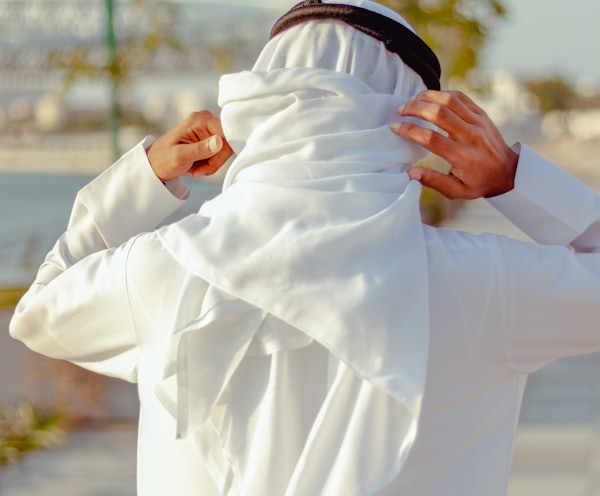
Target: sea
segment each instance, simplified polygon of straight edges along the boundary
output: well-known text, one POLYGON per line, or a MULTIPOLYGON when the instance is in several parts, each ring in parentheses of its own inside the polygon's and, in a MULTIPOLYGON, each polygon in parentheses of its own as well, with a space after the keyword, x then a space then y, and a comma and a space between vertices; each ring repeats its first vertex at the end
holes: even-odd
MULTIPOLYGON (((75 174, 45 174, 0 172, 0 286, 17 286, 31 282, 37 268, 60 235, 65 231, 76 194, 85 185, 92 180, 94 176, 75 174)), ((221 183, 212 180, 187 178, 183 179, 191 190, 190 199, 177 211, 163 222, 169 223, 197 211, 204 202, 217 195, 221 189, 221 183)))

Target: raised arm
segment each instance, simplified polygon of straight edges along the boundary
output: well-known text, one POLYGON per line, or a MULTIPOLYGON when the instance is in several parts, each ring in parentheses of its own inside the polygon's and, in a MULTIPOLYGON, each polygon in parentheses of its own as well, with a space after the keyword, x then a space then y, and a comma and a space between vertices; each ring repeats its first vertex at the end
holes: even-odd
POLYGON ((410 176, 450 198, 459 199, 472 199, 484 197, 509 220, 539 243, 557 245, 570 245, 578 251, 589 252, 600 251, 600 198, 595 192, 524 145, 509 147, 487 114, 462 92, 448 91, 425 91, 398 110, 400 116, 417 118, 432 124, 438 129, 432 129, 408 121, 392 123, 392 130, 401 137, 414 141, 447 161, 451 167, 448 174, 421 168, 414 168, 409 172, 410 176))
POLYGON ((41 354, 56 358, 67 359, 98 372, 133 380, 135 376, 136 337, 129 313, 125 276, 128 245, 120 246, 139 233, 151 230, 183 203, 189 193, 178 176, 195 172, 212 173, 225 162, 231 153, 222 136, 204 137, 209 125, 213 126, 209 132, 221 132, 218 120, 208 113, 197 113, 156 141, 148 138, 135 147, 78 193, 66 232, 57 241, 40 268, 34 282, 17 306, 10 324, 10 334, 41 354))

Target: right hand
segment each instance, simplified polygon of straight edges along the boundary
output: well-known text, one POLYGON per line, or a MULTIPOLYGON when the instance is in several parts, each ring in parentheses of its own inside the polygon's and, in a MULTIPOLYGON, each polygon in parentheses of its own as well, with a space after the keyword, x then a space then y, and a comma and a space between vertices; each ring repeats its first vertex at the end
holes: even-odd
POLYGON ((153 170, 160 180, 164 182, 188 175, 199 177, 214 174, 229 158, 233 152, 226 140, 219 119, 213 116, 209 111, 203 110, 192 114, 182 122, 159 138, 147 151, 147 155, 153 170))
POLYGON ((499 131, 486 113, 461 91, 437 91, 429 90, 421 93, 398 110, 400 116, 412 116, 434 124, 446 134, 408 122, 392 123, 392 130, 398 135, 420 145, 446 160, 452 166, 447 174, 424 168, 414 168, 409 171, 409 176, 434 189, 451 199, 471 199, 500 195, 513 189, 518 160, 518 155, 506 144, 499 131))

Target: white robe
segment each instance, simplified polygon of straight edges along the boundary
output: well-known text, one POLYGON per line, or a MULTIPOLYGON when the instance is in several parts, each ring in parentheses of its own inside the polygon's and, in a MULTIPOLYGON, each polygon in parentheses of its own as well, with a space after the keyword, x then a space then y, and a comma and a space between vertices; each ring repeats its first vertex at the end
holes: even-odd
MULTIPOLYGON (((600 336, 597 331, 600 314, 600 268, 598 227, 600 197, 523 146, 514 190, 492 202, 537 241, 559 245, 551 247, 518 242, 494 235, 477 236, 425 227, 425 242, 429 262, 430 334, 427 374, 417 439, 399 476, 377 494, 498 496, 506 494, 514 434, 527 374, 560 357, 600 350, 600 336)), ((181 204, 152 174, 141 143, 79 193, 68 228, 48 256, 33 285, 18 306, 10 327, 11 334, 42 354, 72 361, 97 372, 139 383, 140 409, 138 494, 142 496, 172 494, 186 496, 219 494, 202 457, 187 438, 176 440, 176 422, 156 396, 156 386, 161 382, 164 356, 164 331, 210 302, 212 287, 180 265, 152 230, 181 204)), ((230 395, 228 401, 248 409, 248 436, 261 444, 264 456, 284 466, 291 460, 277 460, 278 449, 286 440, 269 437, 272 424, 289 422, 301 430, 304 418, 312 420, 327 388, 337 380, 346 380, 344 366, 330 360, 329 353, 316 342, 307 347, 274 352, 268 356, 248 350, 231 380, 232 392, 263 390, 267 407, 253 412, 242 396, 230 395), (285 404, 286 395, 303 398, 304 411, 288 412, 285 404), (268 395, 283 403, 269 403, 268 395)), ((254 474, 265 483, 263 494, 271 494, 268 483, 278 483, 276 466, 271 472, 254 474)), ((357 462, 386 458, 387 453, 357 452, 357 462)), ((387 421, 380 415, 372 419, 358 418, 369 437, 368 425, 387 421)), ((268 314, 257 323, 265 333, 275 321, 268 314)), ((350 424, 341 411, 323 413, 350 424)), ((183 198, 182 184, 175 182, 168 186, 183 198)), ((290 432, 290 437, 302 437, 303 432, 290 432)), ((216 348, 205 351, 209 356, 220 351, 216 348)), ((348 388, 362 387, 350 380, 348 388)))

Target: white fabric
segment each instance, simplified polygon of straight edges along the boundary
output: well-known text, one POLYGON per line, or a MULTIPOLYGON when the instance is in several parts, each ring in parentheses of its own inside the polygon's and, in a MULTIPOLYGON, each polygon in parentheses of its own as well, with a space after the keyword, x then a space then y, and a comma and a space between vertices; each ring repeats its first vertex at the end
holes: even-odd
MULTIPOLYGON (((559 357, 587 353, 600 348, 599 317, 600 270, 596 254, 575 254, 562 247, 540 247, 491 236, 480 237, 429 228, 425 230, 430 282, 431 336, 419 432, 401 474, 377 495, 438 496, 506 496, 513 441, 526 374, 559 357)), ((27 294, 19 304, 10 325, 11 334, 42 354, 73 361, 89 369, 130 380, 137 380, 141 405, 138 457, 138 495, 143 496, 215 496, 220 494, 206 469, 206 461, 188 440, 175 440, 175 421, 155 397, 156 384, 160 384, 165 332, 178 322, 193 319, 212 287, 180 266, 154 232, 127 239, 156 225, 182 202, 170 195, 152 173, 141 145, 79 192, 67 232, 56 243, 27 294)), ((502 209, 515 197, 524 208, 535 207, 538 213, 529 225, 525 214, 522 226, 528 234, 549 233, 553 223, 561 240, 567 231, 577 233, 572 246, 578 250, 577 241, 586 237, 585 250, 600 251, 599 223, 600 197, 582 185, 523 147, 519 164, 515 191, 494 200, 502 209), (552 194, 544 196, 537 186, 541 176, 552 194)), ((292 392, 305 400, 295 415, 312 420, 327 386, 340 374, 347 375, 347 368, 335 369, 325 350, 313 342, 310 346, 264 355, 260 341, 254 341, 257 350, 244 357, 229 390, 231 400, 243 400, 255 389, 291 393, 288 381, 304 384, 292 392)), ((283 440, 269 436, 270 417, 257 408, 246 427, 250 431, 267 428, 258 438, 277 463, 288 463, 277 456, 277 444, 295 440, 298 433, 290 429, 283 440)), ((365 451, 356 455, 368 461, 377 454, 365 451)), ((271 318, 265 320, 261 335, 268 334, 271 318)), ((261 494, 271 494, 268 486, 261 494)))
POLYGON ((313 20, 293 27, 279 34, 264 47, 254 66, 253 71, 268 71, 276 69, 298 67, 312 67, 350 74, 358 78, 376 93, 391 94, 404 97, 420 92, 426 88, 420 77, 409 67, 403 63, 399 56, 386 50, 381 42, 339 21, 313 20))
MULTIPOLYGON (((222 77, 220 88, 223 130, 238 156, 226 175, 223 195, 204 205, 200 213, 158 233, 167 248, 185 269, 223 291, 211 291, 196 320, 174 328, 164 387, 157 392, 178 419, 180 436, 194 436, 224 494, 259 494, 267 476, 275 494, 368 494, 395 478, 415 437, 427 362, 429 323, 426 252, 419 212, 420 184, 409 181, 406 170, 425 154, 421 148, 398 139, 388 128, 397 106, 424 88, 424 84, 379 42, 340 22, 317 22, 297 26, 268 43, 253 71, 222 77), (278 447, 276 457, 290 461, 278 470, 257 437, 263 431, 231 433, 248 422, 246 406, 216 408, 229 394, 230 381, 253 340, 260 337, 265 353, 308 346, 314 339, 349 370, 333 381, 314 420, 306 428, 305 437, 278 447), (274 316, 268 333, 261 335, 265 315, 274 316), (356 455, 365 452, 386 454, 368 461, 356 455), (347 423, 339 413, 346 412, 347 423)), ((270 435, 281 440, 296 430, 290 413, 302 408, 303 397, 291 395, 286 400, 285 411, 269 406, 270 435), (284 425, 277 421, 278 417, 291 419, 284 425)), ((290 391, 302 389, 302 382, 289 381, 290 391)), ((254 404, 260 400, 248 396, 247 401, 254 404)))
MULTIPOLYGON (((339 22, 312 22, 287 31, 268 44, 252 72, 224 77, 221 86, 224 129, 239 155, 227 175, 224 193, 186 220, 118 245, 154 225, 159 215, 177 204, 145 171, 131 190, 123 186, 133 172, 114 167, 80 193, 67 233, 57 243, 11 322, 11 332, 36 350, 104 373, 138 381, 142 408, 140 423, 140 495, 167 494, 408 494, 504 494, 512 440, 526 373, 561 355, 598 349, 597 335, 599 278, 595 258, 579 259, 564 248, 546 249, 512 243, 493 236, 477 237, 421 228, 418 212, 419 185, 408 181, 405 170, 423 151, 399 140, 387 129, 397 104, 424 88, 419 78, 375 41, 339 22), (575 315, 578 323, 567 347, 561 334, 575 315), (421 432, 416 428, 422 401, 421 432), (558 278, 548 281, 548 267, 558 278), (126 206, 127 223, 119 219, 126 206), (183 440, 173 442, 175 430, 183 440)), ((587 219, 599 201, 588 194, 587 219)), ((181 194, 181 184, 176 182, 168 186, 181 194)), ((586 245, 598 246, 588 234, 586 245)))
POLYGON ((535 226, 535 230, 531 235, 532 239, 541 244, 562 245, 573 244, 576 250, 582 252, 591 252, 597 250, 597 242, 598 228, 590 229, 589 218, 580 214, 580 212, 596 212, 600 219, 596 196, 593 191, 583 185, 572 176, 559 168, 553 168, 549 174, 547 163, 539 159, 533 151, 524 145, 517 148, 523 162, 529 164, 517 174, 514 189, 503 195, 487 200, 506 217, 514 220, 515 225, 525 231, 531 231, 530 226, 535 226), (575 202, 572 198, 567 202, 558 201, 549 204, 547 199, 552 197, 561 198, 565 190, 578 189, 583 191, 575 202))

